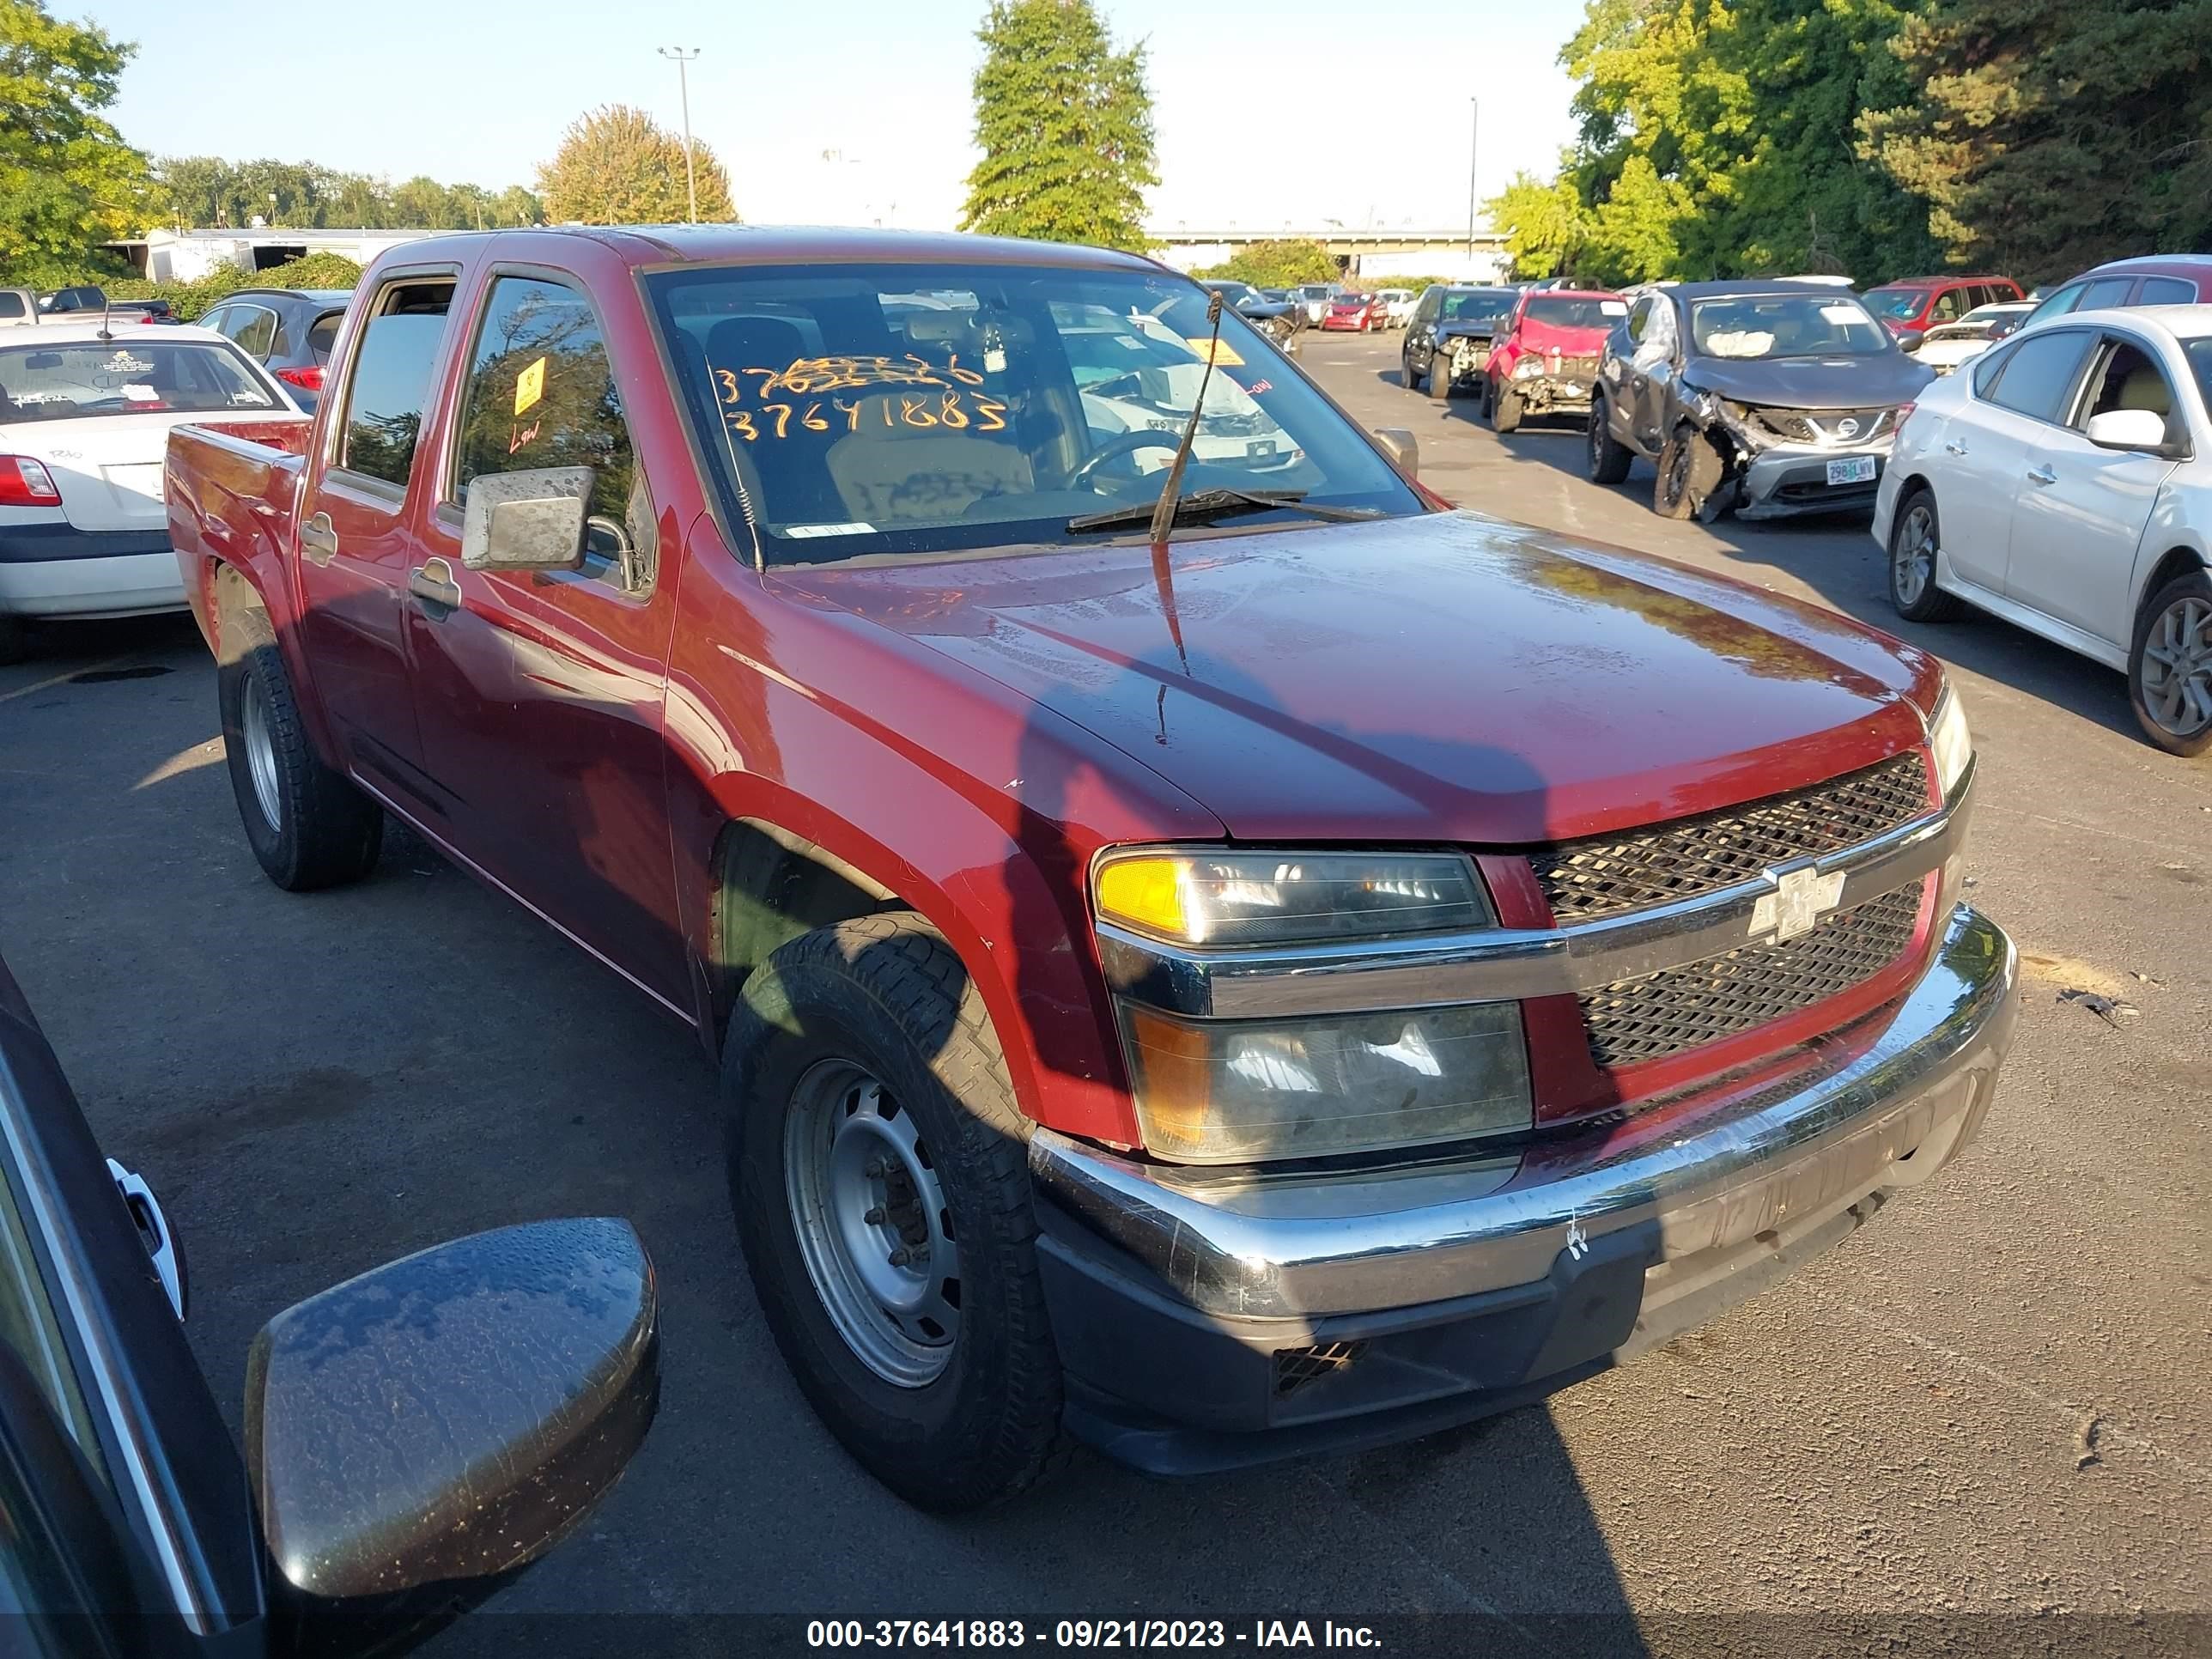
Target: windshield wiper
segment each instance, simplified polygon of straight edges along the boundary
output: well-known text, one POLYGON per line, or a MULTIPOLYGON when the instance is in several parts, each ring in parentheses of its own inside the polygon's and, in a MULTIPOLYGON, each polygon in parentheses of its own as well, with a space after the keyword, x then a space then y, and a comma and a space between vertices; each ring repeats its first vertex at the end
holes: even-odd
MULTIPOLYGON (((1224 487, 1200 490, 1176 500, 1169 511, 1170 525, 1203 524, 1243 514, 1288 508, 1332 522, 1366 520, 1384 516, 1381 509, 1305 502, 1304 490, 1251 491, 1224 487)), ((1153 525, 1158 503, 1130 506, 1079 516, 1067 520, 1065 529, 1070 533, 1153 525)))

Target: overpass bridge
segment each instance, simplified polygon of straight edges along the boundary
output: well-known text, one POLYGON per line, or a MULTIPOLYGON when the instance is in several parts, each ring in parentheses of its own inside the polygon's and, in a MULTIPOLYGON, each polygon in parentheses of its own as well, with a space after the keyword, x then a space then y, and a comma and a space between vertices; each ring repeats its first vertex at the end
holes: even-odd
POLYGON ((1498 279, 1508 265, 1504 234, 1478 224, 1471 242, 1466 225, 1444 228, 1378 226, 1353 227, 1325 219, 1318 224, 1243 227, 1187 221, 1149 225, 1146 234, 1159 244, 1159 258, 1182 270, 1205 269, 1224 263, 1243 247, 1273 240, 1311 240, 1326 246, 1347 276, 1381 278, 1394 275, 1455 276, 1482 281, 1498 279))

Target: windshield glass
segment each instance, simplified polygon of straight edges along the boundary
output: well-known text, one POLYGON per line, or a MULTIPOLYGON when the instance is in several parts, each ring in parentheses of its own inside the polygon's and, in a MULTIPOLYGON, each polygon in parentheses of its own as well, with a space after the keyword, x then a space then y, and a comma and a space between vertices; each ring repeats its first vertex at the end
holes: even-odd
MULTIPOLYGON (((1209 381, 1207 290, 1170 273, 1054 265, 694 266, 654 275, 647 283, 689 410, 736 519, 754 523, 769 562, 792 563, 1096 538, 1066 528, 1069 519, 1154 501, 1202 387, 1205 399, 1182 494, 1221 489, 1303 492, 1310 501, 1401 514, 1418 510, 1418 498, 1389 465, 1236 311, 1224 306, 1209 381)), ((1240 526, 1310 522, 1280 509, 1237 520, 1240 526)))
POLYGON ((136 336, 126 340, 88 341, 46 346, 0 349, 0 395, 6 399, 0 418, 9 421, 65 419, 167 411, 215 412, 240 409, 266 410, 283 406, 233 348, 212 342, 150 342, 136 336))
POLYGON ((1900 320, 1908 320, 1917 315, 1926 303, 1929 290, 1919 288, 1878 288, 1867 293, 1864 297, 1865 303, 1881 315, 1900 320))
POLYGON ((1302 296, 1310 299, 1325 299, 1329 297, 1334 290, 1327 284, 1309 284, 1302 287, 1298 291, 1302 296))
POLYGON ((1854 298, 1825 295, 1793 295, 1702 300, 1692 302, 1692 334, 1698 351, 1712 356, 1739 359, 1776 359, 1790 357, 1878 355, 1893 348, 1887 332, 1854 298))
POLYGON ((1524 314, 1528 320, 1563 327, 1609 329, 1616 319, 1626 314, 1625 301, 1592 298, 1564 298, 1543 296, 1530 299, 1524 314))
POLYGON ((1517 296, 1512 290, 1474 290, 1446 294, 1442 302, 1441 315, 1444 319, 1467 321, 1498 320, 1510 311, 1517 296))
POLYGON ((1221 293, 1227 303, 1240 304, 1258 297, 1255 290, 1241 283, 1231 281, 1212 282, 1206 285, 1221 293))

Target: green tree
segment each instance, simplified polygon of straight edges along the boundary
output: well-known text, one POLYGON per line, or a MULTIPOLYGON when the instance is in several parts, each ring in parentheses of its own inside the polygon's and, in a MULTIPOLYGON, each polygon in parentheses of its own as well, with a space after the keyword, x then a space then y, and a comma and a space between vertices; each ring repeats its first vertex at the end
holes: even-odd
POLYGON ((969 177, 962 227, 978 233, 1143 250, 1144 191, 1158 182, 1151 104, 1141 43, 1115 51, 1104 22, 1088 0, 994 0, 977 36, 986 52, 973 82, 976 142, 983 155, 969 177))
POLYGON ((1517 173, 1504 191, 1486 204, 1486 216, 1492 228, 1504 232, 1515 276, 1528 278, 1543 278, 1577 271, 1577 256, 1585 253, 1595 229, 1593 220, 1572 180, 1563 177, 1547 182, 1522 171, 1517 173))
POLYGON ((502 228, 538 225, 545 222, 544 209, 538 196, 520 185, 512 185, 499 193, 492 204, 490 211, 493 220, 502 228))
POLYGON ((146 158, 125 143, 102 113, 115 100, 118 76, 134 50, 95 26, 57 21, 38 0, 0 0, 0 270, 14 281, 34 283, 83 271, 99 244, 139 231, 152 198, 146 158))
POLYGON ((1863 150, 1903 186, 1933 203, 1932 229, 1952 259, 1999 268, 2029 279, 2059 278, 2121 252, 2212 247, 2212 0, 2110 0, 2098 6, 2059 0, 1929 0, 1923 15, 1905 20, 1892 48, 1906 76, 1911 95, 1862 115, 1863 150))
MULTIPOLYGON (((568 127, 555 157, 538 170, 538 190, 549 220, 600 224, 681 222, 687 217, 687 187, 684 140, 661 128, 643 111, 617 104, 586 112, 568 127)), ((694 140, 693 151, 699 218, 703 222, 734 222, 738 217, 731 201, 727 175, 708 146, 694 140)))
POLYGON ((1264 288, 1284 288, 1304 283, 1334 281, 1341 276, 1340 264, 1324 243, 1312 240, 1281 240, 1254 243, 1238 251, 1223 264, 1196 274, 1203 276, 1231 279, 1264 288))

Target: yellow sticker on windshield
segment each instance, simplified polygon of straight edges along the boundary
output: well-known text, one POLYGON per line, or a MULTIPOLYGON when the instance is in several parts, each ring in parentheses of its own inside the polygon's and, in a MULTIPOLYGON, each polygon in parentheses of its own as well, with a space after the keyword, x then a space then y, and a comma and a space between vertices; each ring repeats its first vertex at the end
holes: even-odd
POLYGON ((547 359, 542 356, 521 371, 517 381, 514 398, 514 414, 519 416, 542 399, 547 359))
POLYGON ((1189 339, 1186 342, 1202 361, 1210 357, 1214 365, 1221 367, 1243 367, 1244 360, 1227 342, 1206 339, 1189 339))

